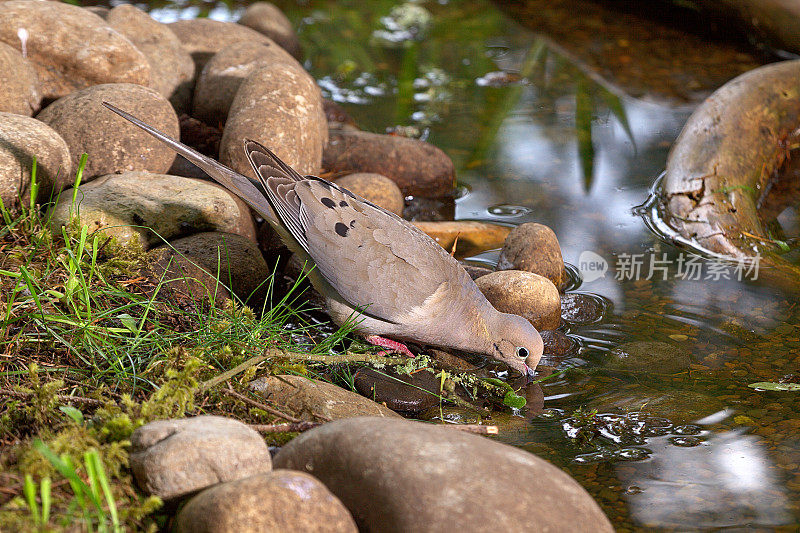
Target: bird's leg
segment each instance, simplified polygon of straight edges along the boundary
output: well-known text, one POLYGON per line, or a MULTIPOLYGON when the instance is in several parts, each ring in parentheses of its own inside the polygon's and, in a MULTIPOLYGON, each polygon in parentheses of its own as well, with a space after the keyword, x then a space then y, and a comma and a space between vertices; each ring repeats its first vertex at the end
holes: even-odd
POLYGON ((405 344, 383 337, 376 335, 370 335, 365 337, 365 340, 370 344, 382 347, 388 349, 378 353, 377 355, 385 355, 391 353, 399 353, 413 358, 414 356, 405 344))

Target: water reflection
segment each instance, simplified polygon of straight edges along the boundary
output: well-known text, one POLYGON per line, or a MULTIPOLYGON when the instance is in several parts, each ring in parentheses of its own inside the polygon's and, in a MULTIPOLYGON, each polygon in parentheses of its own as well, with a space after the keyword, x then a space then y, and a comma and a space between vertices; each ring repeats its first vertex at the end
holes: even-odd
POLYGON ((700 445, 688 448, 675 446, 661 439, 654 439, 648 444, 654 454, 649 461, 620 464, 617 469, 622 485, 635 486, 639 491, 629 491, 625 496, 631 512, 636 521, 645 526, 686 528, 689 523, 692 528, 726 528, 734 526, 766 527, 790 524, 793 520, 785 490, 780 489, 781 480, 775 473, 775 468, 758 438, 739 431, 730 431, 713 435, 700 445))

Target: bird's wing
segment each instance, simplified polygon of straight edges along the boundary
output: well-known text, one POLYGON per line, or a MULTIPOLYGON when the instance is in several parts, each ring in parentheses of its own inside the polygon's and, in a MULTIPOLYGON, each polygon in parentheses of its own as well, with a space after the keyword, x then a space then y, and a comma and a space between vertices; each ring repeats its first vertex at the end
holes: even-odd
POLYGON ((428 236, 402 219, 335 184, 312 176, 302 177, 281 162, 272 152, 255 142, 247 141, 246 152, 267 193, 270 203, 281 221, 314 262, 319 272, 336 292, 354 308, 364 309, 367 314, 386 321, 397 322, 412 311, 419 312, 425 301, 441 287, 460 280, 458 263, 428 236))

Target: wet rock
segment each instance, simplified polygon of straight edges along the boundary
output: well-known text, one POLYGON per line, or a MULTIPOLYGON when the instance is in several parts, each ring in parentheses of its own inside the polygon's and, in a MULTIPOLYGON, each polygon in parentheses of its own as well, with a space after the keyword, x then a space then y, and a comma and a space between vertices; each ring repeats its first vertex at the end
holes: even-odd
POLYGON ((566 334, 559 330, 546 330, 540 332, 544 345, 544 356, 557 357, 565 355, 573 351, 577 346, 577 342, 566 334))
POLYGON ((366 367, 358 370, 354 377, 354 384, 357 391, 364 396, 384 405, 395 411, 400 411, 406 413, 417 413, 439 403, 440 381, 433 373, 426 371, 417 372, 411 375, 403 375, 387 369, 380 371, 366 367))
POLYGON ((405 204, 403 195, 398 186, 391 180, 379 174, 371 173, 356 173, 341 177, 335 180, 337 184, 343 187, 373 203, 401 217, 405 204))
POLYGON ((153 89, 134 84, 103 84, 77 91, 57 100, 41 111, 37 117, 58 132, 66 142, 73 158, 73 168, 77 169, 81 153, 89 154, 82 181, 87 182, 98 176, 118 172, 142 170, 161 174, 169 169, 176 156, 174 151, 159 141, 102 106, 102 102, 106 101, 132 114, 173 138, 177 138, 179 134, 178 119, 170 103, 153 89))
POLYGON ((552 282, 543 276, 529 272, 513 270, 497 271, 481 277, 474 281, 489 301, 497 310, 522 316, 534 325, 539 331, 552 329, 556 329, 561 323, 561 305, 558 290, 552 282))
POLYGON ((358 394, 329 383, 293 375, 281 375, 261 378, 250 383, 251 389, 278 405, 287 412, 300 419, 311 420, 319 418, 332 420, 363 416, 403 418, 390 409, 358 394))
POLYGON ((424 531, 431 532, 492 530, 503 531, 575 531, 612 532, 613 528, 596 503, 577 482, 554 466, 530 453, 478 436, 439 426, 408 421, 371 418, 357 418, 329 423, 305 433, 284 446, 275 459, 275 466, 311 472, 336 494, 351 512, 362 531, 424 531))
POLYGON ((299 60, 302 58, 302 51, 299 39, 291 23, 281 10, 272 3, 259 1, 249 5, 240 19, 238 23, 269 37, 290 54, 299 60))
POLYGON ((137 429, 131 437, 130 466, 139 487, 144 491, 166 500, 174 499, 222 482, 235 480, 270 471, 272 463, 268 448, 259 434, 241 422, 232 419, 216 416, 198 416, 184 419, 162 420, 149 423, 137 429))
POLYGON ((235 43, 219 51, 208 61, 199 76, 195 87, 192 116, 211 125, 224 125, 234 98, 241 84, 257 69, 283 61, 302 71, 302 66, 281 47, 267 38, 266 42, 243 41, 235 43))
POLYGON ((433 348, 428 348, 428 352, 432 355, 437 364, 437 368, 441 368, 446 370, 463 371, 470 371, 475 370, 478 366, 462 358, 439 349, 433 348))
MULTIPOLYGON (((104 176, 90 183, 81 185, 75 210, 81 224, 88 225, 90 232, 101 229, 108 235, 115 237, 123 244, 136 242, 145 249, 180 235, 205 231, 220 231, 234 233, 255 241, 255 229, 249 209, 242 201, 234 197, 220 186, 207 181, 143 172, 128 172, 104 176)), ((68 223, 71 209, 71 194, 64 194, 53 210, 51 216, 51 227, 57 228, 68 223)))
POLYGON ((345 129, 358 130, 355 120, 351 117, 343 107, 337 103, 327 99, 323 99, 323 108, 330 128, 337 129, 345 129))
POLYGON ((33 157, 37 159, 37 179, 41 186, 38 197, 42 200, 48 200, 52 194, 56 194, 69 185, 73 181, 69 148, 64 140, 51 128, 42 122, 29 117, 10 113, 0 112, 0 196, 5 206, 10 208, 18 203, 21 196, 26 203, 31 195, 29 190, 33 157))
POLYGON ((174 32, 185 48, 190 54, 195 63, 195 72, 199 74, 212 56, 226 47, 239 42, 268 42, 269 38, 256 31, 236 23, 219 21, 206 18, 196 18, 198 19, 180 20, 168 25, 169 29, 174 32))
POLYGON ((151 80, 149 86, 171 101, 178 109, 187 107, 187 100, 194 77, 194 62, 177 37, 167 26, 154 20, 146 13, 131 5, 123 4, 111 9, 105 18, 109 26, 116 30, 129 39, 145 56, 151 68, 151 80))
POLYGON ((606 363, 606 368, 618 371, 644 372, 662 374, 672 374, 687 370, 693 361, 689 352, 679 346, 663 342, 641 341, 623 343, 612 350, 606 363))
POLYGON ((640 382, 634 390, 625 390, 611 391, 603 397, 602 403, 595 407, 601 412, 626 412, 644 414, 670 419, 675 424, 695 421, 723 410, 726 406, 725 402, 718 399, 711 395, 693 391, 679 390, 665 391, 645 388, 640 382))
POLYGON ((265 281, 270 277, 271 272, 257 245, 252 239, 231 233, 217 232, 203 232, 179 239, 153 249, 150 256, 156 260, 152 266, 160 279, 164 271, 168 271, 165 280, 175 280, 168 282, 181 293, 196 299, 208 299, 210 295, 219 305, 230 297, 229 288, 243 301, 252 307, 259 307, 252 304, 262 302, 266 296, 269 286, 265 281))
POLYGON ((220 146, 220 162, 247 176, 255 177, 242 147, 242 139, 251 139, 259 142, 274 152, 284 161, 301 174, 318 174, 322 158, 322 151, 327 139, 327 124, 323 111, 320 91, 314 79, 295 63, 279 62, 257 69, 242 83, 232 103, 220 146))
POLYGON ((475 280, 483 276, 495 271, 486 267, 476 265, 466 264, 462 265, 473 280, 475 280))
POLYGON ((420 420, 440 422, 452 424, 480 424, 482 420, 481 415, 477 411, 462 407, 443 404, 433 406, 417 416, 420 420))
POLYGON ((30 116, 39 110, 41 99, 39 91, 39 84, 37 75, 31 63, 23 57, 21 53, 7 44, 0 42, 0 112, 4 112, 30 116))
POLYGON ((145 85, 150 83, 150 66, 145 56, 129 40, 107 26, 102 18, 77 6, 56 2, 33 2, 22 0, 4 1, 0 13, 0 40, 22 52, 22 43, 18 33, 22 30, 27 37, 25 41, 26 56, 37 72, 42 96, 48 99, 58 98, 95 84, 114 83, 131 83, 145 85))
POLYGON ((381 174, 395 181, 405 195, 432 197, 444 196, 451 193, 454 187, 455 173, 453 164, 449 157, 439 149, 427 143, 415 139, 357 131, 331 130, 329 143, 324 152, 322 166, 328 172, 371 172, 381 174))
POLYGON ((216 485, 205 490, 191 499, 180 511, 177 517, 177 532, 182 533, 254 533, 288 531, 357 533, 357 529, 350 513, 344 506, 320 481, 305 473, 287 470, 274 471, 216 485))
POLYGON ((456 244, 456 255, 461 256, 473 255, 488 250, 500 247, 511 230, 510 227, 486 222, 470 221, 415 221, 414 225, 427 234, 448 251, 452 251, 453 245, 456 244))
POLYGON ((507 237, 499 258, 497 270, 521 270, 535 273, 550 279, 556 287, 562 287, 567 278, 560 247, 555 234, 549 227, 536 223, 525 223, 513 229, 507 237))
POLYGON ((606 311, 606 304, 605 300, 596 295, 581 293, 566 293, 561 296, 561 307, 562 319, 567 322, 578 325, 583 325, 601 321, 606 311))

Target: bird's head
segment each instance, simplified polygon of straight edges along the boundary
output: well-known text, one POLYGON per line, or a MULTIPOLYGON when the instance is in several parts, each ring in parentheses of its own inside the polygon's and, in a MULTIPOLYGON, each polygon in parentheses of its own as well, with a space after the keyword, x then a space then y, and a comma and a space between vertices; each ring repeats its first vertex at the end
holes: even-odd
POLYGON ((530 322, 521 316, 504 313, 500 313, 493 330, 491 350, 490 356, 505 363, 512 368, 527 376, 531 377, 543 353, 543 341, 539 333, 530 322))

